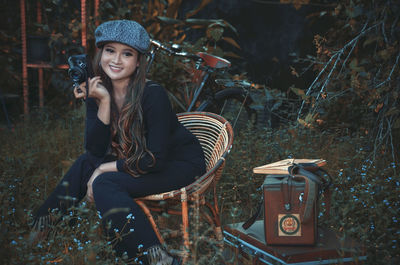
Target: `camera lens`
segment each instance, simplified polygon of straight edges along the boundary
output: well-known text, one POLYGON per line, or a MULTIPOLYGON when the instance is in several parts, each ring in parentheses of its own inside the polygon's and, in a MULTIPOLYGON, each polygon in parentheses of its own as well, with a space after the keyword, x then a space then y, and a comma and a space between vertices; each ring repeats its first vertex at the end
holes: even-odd
POLYGON ((88 74, 87 56, 86 54, 82 54, 78 55, 73 55, 68 58, 68 60, 69 68, 68 73, 70 77, 73 81, 75 83, 80 84, 86 81, 88 74))
POLYGON ((72 67, 74 68, 69 69, 69 75, 73 81, 78 83, 82 83, 86 80, 86 76, 84 70, 82 68, 76 67, 72 67))

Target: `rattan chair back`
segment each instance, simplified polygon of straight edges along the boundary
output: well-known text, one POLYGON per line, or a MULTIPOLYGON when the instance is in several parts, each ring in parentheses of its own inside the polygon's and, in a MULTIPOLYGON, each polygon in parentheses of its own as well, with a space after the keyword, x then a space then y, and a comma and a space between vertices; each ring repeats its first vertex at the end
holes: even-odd
MULTIPOLYGON (((232 146, 233 138, 233 130, 231 124, 226 119, 219 115, 207 112, 189 112, 177 114, 178 120, 197 137, 202 147, 205 156, 207 172, 201 176, 193 183, 185 187, 186 193, 189 195, 195 192, 202 193, 207 190, 211 183, 216 182, 220 179, 226 156, 229 153, 232 146)), ((175 197, 181 194, 181 189, 168 192, 147 196, 140 199, 149 200, 162 200, 175 197)))

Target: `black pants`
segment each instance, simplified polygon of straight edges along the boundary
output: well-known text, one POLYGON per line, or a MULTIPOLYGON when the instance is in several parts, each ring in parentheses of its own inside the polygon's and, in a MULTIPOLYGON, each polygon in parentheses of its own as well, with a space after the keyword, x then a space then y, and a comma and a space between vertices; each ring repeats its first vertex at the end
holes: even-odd
MULTIPOLYGON (((160 193, 180 188, 193 182, 196 176, 201 176, 205 171, 189 162, 181 161, 171 161, 165 169, 161 172, 151 173, 135 178, 128 174, 121 172, 107 172, 100 175, 96 178, 93 184, 93 193, 96 207, 102 217, 104 229, 108 236, 115 237, 115 233, 125 234, 115 247, 117 254, 121 255, 126 251, 129 258, 135 257, 139 246, 141 246, 145 249, 159 243, 158 239, 155 234, 147 218, 141 209, 132 198, 142 197, 147 195, 160 193), (107 228, 107 224, 111 221, 111 227, 107 228), (131 219, 128 223, 128 218, 131 219)), ((78 158, 52 193, 39 209, 36 214, 36 219, 42 216, 48 215, 50 210, 59 209, 65 214, 69 206, 77 203, 83 199, 86 194, 87 187, 87 183, 95 169, 97 163, 87 153, 78 158)))

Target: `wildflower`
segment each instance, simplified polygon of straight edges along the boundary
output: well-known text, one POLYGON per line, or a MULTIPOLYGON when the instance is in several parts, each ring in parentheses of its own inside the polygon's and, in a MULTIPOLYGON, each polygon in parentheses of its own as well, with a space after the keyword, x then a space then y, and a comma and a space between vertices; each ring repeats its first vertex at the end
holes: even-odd
POLYGON ((11 243, 11 245, 17 245, 17 243, 14 239, 11 243))

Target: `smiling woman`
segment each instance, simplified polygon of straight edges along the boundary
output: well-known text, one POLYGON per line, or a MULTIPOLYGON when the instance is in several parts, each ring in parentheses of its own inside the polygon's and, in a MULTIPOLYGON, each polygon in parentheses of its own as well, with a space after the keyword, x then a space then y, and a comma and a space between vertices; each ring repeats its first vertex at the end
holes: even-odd
POLYGON ((140 258, 143 264, 180 264, 180 260, 170 255, 161 245, 144 213, 133 199, 178 189, 191 183, 205 172, 205 161, 203 152, 198 139, 180 123, 172 109, 166 92, 163 87, 152 81, 146 80, 146 52, 149 46, 149 36, 143 27, 134 21, 117 20, 104 23, 95 30, 96 45, 99 49, 93 63, 95 76, 88 79, 88 91, 84 82, 73 90, 75 97, 86 99, 87 112, 86 117, 85 140, 86 153, 78 158, 53 192, 36 212, 32 235, 33 242, 46 238, 51 224, 56 221, 51 213, 56 209, 66 215, 70 206, 75 205, 85 197, 90 202, 94 202, 103 219, 104 229, 108 237, 117 238, 115 248, 117 254, 121 256, 126 253, 130 264, 138 255, 139 249, 145 250, 140 258))

